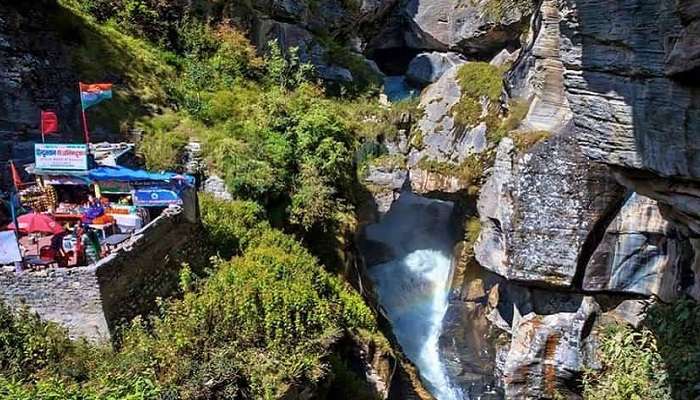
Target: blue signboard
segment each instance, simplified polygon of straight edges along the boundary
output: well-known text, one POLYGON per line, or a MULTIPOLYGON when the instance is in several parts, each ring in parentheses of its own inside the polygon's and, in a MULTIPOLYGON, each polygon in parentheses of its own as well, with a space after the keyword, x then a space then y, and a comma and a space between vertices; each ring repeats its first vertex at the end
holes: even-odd
POLYGON ((173 190, 160 188, 144 188, 135 190, 133 195, 134 205, 144 207, 160 207, 172 205, 182 205, 183 202, 178 193, 173 190))

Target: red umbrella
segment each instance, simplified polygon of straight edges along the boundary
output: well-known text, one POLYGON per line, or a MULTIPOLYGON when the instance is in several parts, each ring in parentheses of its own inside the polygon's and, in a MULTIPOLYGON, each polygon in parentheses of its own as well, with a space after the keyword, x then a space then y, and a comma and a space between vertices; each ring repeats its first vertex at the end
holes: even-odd
MULTIPOLYGON (((26 233, 34 233, 38 232, 54 234, 60 233, 64 231, 63 227, 50 216, 48 215, 36 213, 30 213, 18 217, 19 230, 26 233)), ((6 227, 9 229, 15 229, 14 222, 6 227)))

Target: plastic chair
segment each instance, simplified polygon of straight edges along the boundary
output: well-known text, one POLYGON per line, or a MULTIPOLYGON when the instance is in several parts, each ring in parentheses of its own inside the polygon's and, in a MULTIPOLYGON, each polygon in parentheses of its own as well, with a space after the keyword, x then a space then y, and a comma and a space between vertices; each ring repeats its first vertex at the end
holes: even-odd
POLYGON ((43 260, 49 260, 54 261, 56 257, 56 253, 54 249, 50 246, 42 246, 39 251, 39 258, 43 260))

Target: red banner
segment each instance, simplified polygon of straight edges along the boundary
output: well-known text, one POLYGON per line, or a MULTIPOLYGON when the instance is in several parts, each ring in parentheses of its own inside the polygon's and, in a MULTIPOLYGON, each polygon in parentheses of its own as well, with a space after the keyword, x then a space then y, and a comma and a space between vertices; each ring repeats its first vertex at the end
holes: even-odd
POLYGON ((41 111, 41 123, 42 135, 54 133, 58 131, 58 119, 56 113, 52 111, 41 111))

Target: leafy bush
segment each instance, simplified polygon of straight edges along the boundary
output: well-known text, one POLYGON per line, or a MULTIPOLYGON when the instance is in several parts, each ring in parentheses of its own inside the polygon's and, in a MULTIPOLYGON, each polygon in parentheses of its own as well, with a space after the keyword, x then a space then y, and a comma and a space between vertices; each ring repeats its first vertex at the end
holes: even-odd
POLYGON ((199 198, 200 210, 200 217, 209 242, 213 244, 222 258, 227 259, 236 254, 240 254, 257 235, 268 226, 265 217, 265 210, 256 203, 248 201, 231 201, 219 200, 207 194, 200 194, 199 198))
MULTIPOLYGON (((161 315, 146 324, 138 319, 125 331, 118 351, 94 348, 79 353, 77 344, 67 339, 65 332, 28 314, 14 316, 5 308, 0 308, 0 338, 3 342, 0 377, 0 399, 140 399, 173 398, 190 399, 213 398, 282 398, 288 392, 317 385, 328 373, 327 359, 332 347, 344 330, 377 332, 374 316, 358 294, 337 278, 327 273, 314 257, 293 237, 262 226, 247 238, 248 246, 242 255, 227 262, 220 261, 213 275, 202 284, 184 293, 184 298, 163 304, 161 315)), ((235 208, 246 208, 249 221, 257 219, 257 210, 249 204, 237 204, 235 208)), ((231 228, 219 236, 234 236, 237 228, 231 228)))
POLYGON ((587 371, 584 381, 584 394, 592 400, 603 399, 609 400, 626 399, 689 399, 698 397, 700 380, 700 338, 697 333, 700 329, 700 304, 688 297, 669 304, 656 303, 647 310, 647 316, 641 327, 637 329, 615 324, 608 326, 601 334, 600 356, 603 366, 602 371, 587 371))
POLYGON ((700 333, 700 304, 691 299, 682 299, 670 304, 656 304, 649 309, 647 318, 644 323, 655 334, 659 354, 663 357, 669 382, 672 388, 674 398, 683 399, 697 397, 700 393, 697 388, 700 383, 700 333))
POLYGON ((182 165, 182 157, 184 149, 188 142, 190 137, 187 133, 192 133, 191 122, 182 119, 177 115, 170 113, 148 120, 142 126, 147 133, 139 144, 139 152, 144 156, 146 163, 146 167, 151 170, 161 171, 168 170, 175 170, 182 165))
POLYGON ((587 371, 584 380, 584 397, 591 400, 620 400, 639 399, 670 400, 671 396, 667 374, 664 368, 663 360, 658 353, 657 340, 652 332, 645 328, 638 331, 623 325, 613 324, 605 327, 600 336, 599 358, 603 365, 603 371, 587 371))
POLYGON ((38 316, 25 309, 20 310, 19 318, 15 318, 11 310, 0 302, 0 371, 22 379, 45 368, 56 365, 63 355, 71 350, 74 345, 67 339, 65 330, 54 324, 49 324, 40 320, 38 316))
POLYGON ((306 232, 316 226, 324 227, 331 221, 337 208, 337 206, 333 198, 335 191, 323 178, 315 166, 309 165, 302 165, 301 172, 298 178, 295 189, 292 194, 289 213, 291 222, 302 227, 306 232))

